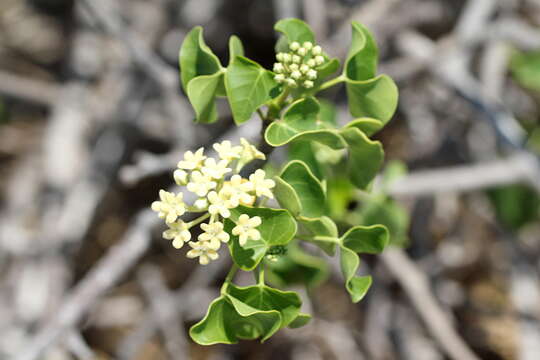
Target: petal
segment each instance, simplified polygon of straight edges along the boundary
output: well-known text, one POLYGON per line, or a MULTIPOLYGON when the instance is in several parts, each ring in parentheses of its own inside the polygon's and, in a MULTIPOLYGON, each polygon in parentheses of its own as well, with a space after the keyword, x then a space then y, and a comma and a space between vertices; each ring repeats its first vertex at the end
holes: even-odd
POLYGON ((201 255, 199 258, 199 263, 202 265, 207 265, 209 263, 209 259, 207 255, 201 255))
POLYGON ((181 237, 177 237, 173 240, 172 244, 174 248, 179 249, 183 247, 184 243, 184 242, 181 237))
POLYGON ((213 251, 209 251, 207 254, 208 257, 213 260, 217 260, 219 258, 219 254, 217 252, 213 251))
POLYGON ((262 221, 261 217, 257 216, 253 216, 249 221, 249 225, 252 227, 256 227, 260 225, 261 225, 262 221))
POLYGON ((189 251, 188 251, 186 255, 189 258, 195 258, 199 256, 201 256, 202 252, 200 250, 194 249, 189 251))

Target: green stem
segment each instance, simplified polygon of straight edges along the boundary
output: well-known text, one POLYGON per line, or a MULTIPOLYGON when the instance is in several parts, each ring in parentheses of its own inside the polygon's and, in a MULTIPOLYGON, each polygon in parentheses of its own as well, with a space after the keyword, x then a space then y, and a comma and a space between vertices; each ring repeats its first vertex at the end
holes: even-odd
POLYGON ((264 264, 262 261, 259 267, 258 280, 258 285, 260 286, 264 286, 265 284, 265 273, 264 264))
POLYGON ((225 294, 229 284, 231 283, 234 277, 238 270, 239 269, 237 265, 233 263, 233 264, 227 275, 223 284, 220 291, 221 294, 225 294))
POLYGON ((327 89, 337 84, 346 80, 346 77, 343 75, 341 75, 324 83, 318 88, 318 91, 322 91, 327 89))
POLYGON ((210 215, 209 213, 205 213, 205 214, 188 223, 188 228, 190 228, 197 225, 205 220, 210 217, 210 215))
POLYGON ((259 107, 257 110, 256 110, 259 116, 263 122, 267 121, 267 119, 265 115, 263 113, 259 107))

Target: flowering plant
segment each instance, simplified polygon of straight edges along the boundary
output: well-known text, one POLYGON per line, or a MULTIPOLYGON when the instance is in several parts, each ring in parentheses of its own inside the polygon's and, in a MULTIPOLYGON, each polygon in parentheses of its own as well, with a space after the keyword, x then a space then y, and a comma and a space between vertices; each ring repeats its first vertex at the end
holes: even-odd
POLYGON ((216 97, 227 97, 235 124, 240 125, 257 113, 262 121, 262 141, 257 147, 244 139, 234 145, 228 140, 212 145, 218 157, 211 157, 203 148, 185 153, 173 175, 176 184, 182 187, 182 192, 174 193, 161 190, 152 208, 169 228, 162 233, 178 250, 188 243, 187 258, 197 258, 201 266, 218 259, 223 242, 227 244, 233 263, 222 287, 220 296, 212 302, 205 317, 190 329, 190 335, 198 344, 234 343, 241 339, 267 339, 281 328, 304 326, 311 316, 300 312, 302 301, 296 292, 279 290, 267 285, 287 286, 299 281, 311 287, 323 280, 328 272, 326 262, 312 252, 317 247, 332 257, 338 251, 346 288, 354 302, 360 301, 371 284, 371 276, 356 276, 360 253, 380 253, 389 241, 389 231, 385 225, 359 220, 359 225, 342 229, 334 220, 343 220, 337 216, 330 217, 339 198, 330 193, 338 180, 358 190, 368 191, 383 162, 382 144, 369 138, 390 120, 397 106, 397 87, 387 75, 376 75, 378 52, 374 39, 368 30, 356 22, 352 24, 352 43, 341 74, 329 80, 325 80, 340 69, 340 60, 331 57, 317 44, 309 26, 296 18, 278 21, 274 28, 283 35, 276 44, 276 61, 271 72, 244 56, 243 46, 237 37, 232 36, 229 43, 230 57, 228 66, 224 67, 203 40, 201 27, 196 27, 186 36, 180 52, 181 80, 200 124, 217 121, 216 97), (332 104, 316 98, 318 93, 340 83, 346 86, 350 114, 356 119, 343 126, 338 126, 332 104), (278 175, 270 179, 261 167, 246 175, 253 164, 262 164, 274 147, 287 146, 290 159, 278 175), (232 283, 238 269, 255 272, 257 284, 243 288, 232 283), (188 213, 199 214, 190 221, 182 219, 188 213), (199 234, 195 240, 192 234, 197 225, 199 234), (308 254, 306 244, 315 245, 308 254), (189 194, 195 200, 185 201, 189 194))

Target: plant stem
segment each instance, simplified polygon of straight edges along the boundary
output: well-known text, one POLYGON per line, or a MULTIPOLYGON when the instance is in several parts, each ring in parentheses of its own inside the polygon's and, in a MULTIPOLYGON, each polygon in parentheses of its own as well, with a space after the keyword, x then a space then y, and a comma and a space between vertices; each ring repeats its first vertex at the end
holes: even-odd
POLYGON ((235 275, 238 270, 239 269, 237 265, 233 263, 233 264, 227 275, 223 284, 221 288, 220 293, 222 294, 226 293, 228 286, 232 281, 235 275))
POLYGON ((259 107, 257 110, 256 110, 259 116, 263 122, 266 122, 267 120, 266 116, 263 113, 259 107))
POLYGON ((265 284, 265 273, 264 262, 261 262, 259 267, 258 278, 258 285, 260 286, 264 286, 265 284))
POLYGON ((343 75, 341 75, 324 83, 318 88, 318 91, 322 91, 327 89, 341 82, 345 81, 345 76, 343 75))
POLYGON ((205 214, 188 223, 188 228, 190 228, 197 225, 205 220, 210 217, 210 215, 209 213, 205 213, 205 214))

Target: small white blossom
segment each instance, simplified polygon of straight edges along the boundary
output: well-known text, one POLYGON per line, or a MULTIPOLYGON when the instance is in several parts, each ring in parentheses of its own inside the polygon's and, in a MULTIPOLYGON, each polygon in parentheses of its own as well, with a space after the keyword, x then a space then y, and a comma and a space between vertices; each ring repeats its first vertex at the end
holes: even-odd
POLYGON ((265 178, 266 174, 264 170, 259 169, 249 176, 249 182, 251 185, 257 196, 265 196, 269 198, 273 198, 273 194, 271 190, 275 185, 275 183, 273 180, 265 178))
POLYGON ((305 74, 306 73, 310 70, 310 67, 306 64, 302 64, 299 69, 301 73, 305 74))
POLYGON ((175 181, 177 185, 186 185, 188 181, 188 174, 186 171, 179 169, 178 169, 174 171, 173 176, 175 181))
POLYGON ((304 42, 302 45, 302 47, 306 48, 307 50, 311 50, 313 46, 313 44, 311 42, 307 41, 308 42, 304 42))
POLYGON ((311 68, 315 67, 317 65, 314 59, 310 59, 306 62, 306 66, 307 65, 311 68))
MULTIPOLYGON (((234 159, 239 158, 242 150, 242 146, 232 146, 230 141, 228 140, 224 140, 223 142, 214 144, 213 147, 214 149, 222 160, 231 161, 234 159)), ((205 161, 205 165, 206 167, 206 163, 205 161)))
POLYGON ((207 209, 208 207, 208 199, 203 197, 196 200, 193 205, 196 209, 201 210, 207 209))
POLYGON ((285 76, 282 74, 278 74, 274 76, 274 80, 279 83, 281 83, 285 81, 285 76))
POLYGON ((284 61, 283 60, 283 57, 284 53, 280 53, 282 52, 278 53, 276 56, 276 59, 280 62, 284 61))
POLYGON ((322 53, 322 49, 319 45, 313 47, 312 51, 311 51, 314 56, 321 55, 322 53))
POLYGON ((151 205, 152 210, 158 212, 158 217, 165 219, 167 223, 172 223, 176 221, 178 217, 182 216, 186 211, 182 193, 176 194, 162 190, 160 190, 159 195, 161 201, 154 201, 151 205))
POLYGON ((291 64, 289 67, 289 68, 291 71, 292 72, 299 70, 299 65, 297 64, 291 64))
POLYGON ((208 243, 208 247, 213 250, 217 250, 220 248, 221 242, 228 242, 230 237, 228 233, 224 231, 224 227, 223 223, 219 222, 214 222, 210 224, 204 224, 206 223, 201 224, 201 228, 204 232, 199 235, 198 238, 199 241, 208 243))
POLYGON ((208 210, 210 214, 214 215, 218 214, 225 218, 230 217, 230 210, 228 209, 238 206, 238 201, 232 197, 232 193, 231 193, 226 189, 222 189, 219 194, 217 192, 213 191, 208 194, 208 199, 210 203, 208 210))
POLYGON ((204 165, 201 170, 203 174, 213 179, 219 180, 223 178, 225 174, 231 171, 231 169, 227 168, 228 162, 227 160, 221 160, 218 162, 213 158, 209 158, 205 160, 204 165))
POLYGON ((290 63, 292 59, 291 55, 286 53, 283 53, 282 58, 282 62, 288 64, 286 63, 290 63))
POLYGON ((255 201, 256 197, 248 193, 253 189, 251 183, 239 175, 233 175, 229 182, 225 183, 222 191, 224 191, 229 194, 231 198, 235 198, 234 199, 231 204, 235 204, 236 202, 243 205, 252 205, 255 201))
POLYGON ((309 70, 306 75, 308 79, 313 80, 317 78, 317 71, 316 71, 312 69, 313 70, 309 70))
MULTIPOLYGON (((296 80, 300 79, 302 75, 300 72, 301 71, 296 70, 291 73, 291 77, 296 80)), ((312 71, 311 69, 310 71, 312 71)))
POLYGON ((297 55, 293 55, 292 58, 292 62, 295 64, 299 64, 301 61, 301 57, 297 55))
POLYGON ((276 73, 280 73, 284 71, 285 69, 283 65, 284 64, 278 63, 274 63, 273 70, 276 73))
POLYGON ((307 53, 307 49, 303 47, 299 48, 297 51, 298 55, 303 56, 305 56, 307 53))
POLYGON ((199 168, 202 163, 206 158, 207 157, 203 154, 204 150, 205 149, 201 147, 194 153, 190 151, 187 151, 184 155, 184 160, 180 161, 177 166, 178 168, 186 170, 193 170, 199 168))
POLYGON ((263 222, 259 216, 255 216, 250 218, 247 214, 241 214, 237 222, 237 226, 232 229, 232 234, 239 237, 239 243, 242 247, 246 244, 247 240, 260 240, 261 236, 259 231, 254 228, 258 227, 263 222))
POLYGON ((318 65, 322 65, 325 61, 324 57, 320 55, 319 55, 315 57, 314 60, 317 66, 318 65))
POLYGON ((265 154, 258 150, 255 146, 248 142, 245 138, 240 138, 240 142, 243 148, 243 152, 242 159, 246 163, 250 162, 251 160, 256 159, 265 160, 266 158, 265 154))
POLYGON ((312 88, 314 85, 313 81, 309 80, 305 80, 303 84, 304 87, 308 89, 312 88))
POLYGON ((286 81, 287 85, 293 88, 296 88, 297 86, 297 84, 295 80, 290 78, 288 79, 286 79, 286 81))
POLYGON ((290 50, 295 51, 299 49, 300 48, 300 44, 297 42, 295 41, 291 43, 289 47, 290 47, 290 50))
POLYGON ((217 183, 210 178, 206 173, 204 174, 199 171, 193 171, 191 174, 190 181, 187 185, 187 189, 192 192, 201 197, 206 195, 209 191, 217 186, 217 183))
POLYGON ((187 254, 187 258, 194 258, 199 257, 199 263, 202 265, 207 265, 211 260, 215 260, 219 258, 219 254, 214 250, 210 248, 208 243, 199 241, 195 242, 189 242, 189 244, 192 248, 187 254))
POLYGON ((173 223, 167 223, 169 229, 164 231, 162 235, 165 239, 169 240, 173 240, 172 244, 176 249, 180 249, 183 245, 191 239, 191 234, 188 227, 186 223, 181 220, 173 223))

